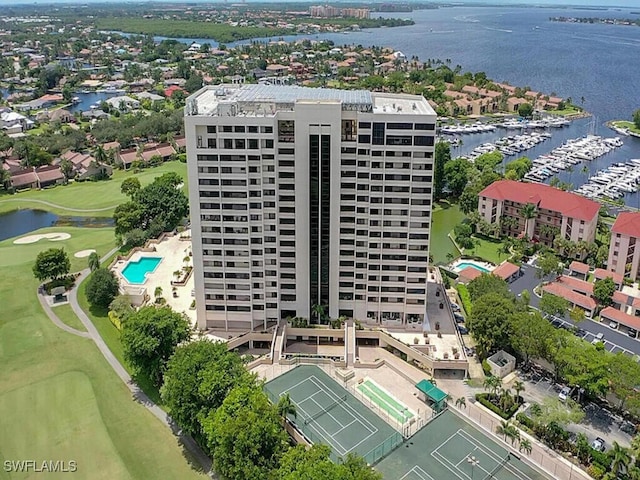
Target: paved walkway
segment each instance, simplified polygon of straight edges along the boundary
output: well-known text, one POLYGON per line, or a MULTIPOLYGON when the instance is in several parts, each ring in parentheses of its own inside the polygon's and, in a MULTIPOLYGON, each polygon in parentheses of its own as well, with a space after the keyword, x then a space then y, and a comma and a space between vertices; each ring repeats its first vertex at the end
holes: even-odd
POLYGON ((55 208, 72 212, 81 213, 103 212, 115 209, 118 205, 94 209, 82 209, 72 208, 52 203, 47 201, 35 199, 27 198, 16 198, 14 199, 7 199, 0 201, 0 203, 15 202, 32 202, 41 204, 49 206, 55 208))
MULTIPOLYGON (((69 302, 72 309, 86 328, 88 332, 81 332, 66 325, 56 316, 46 302, 39 290, 38 297, 45 311, 56 326, 72 334, 92 339, 109 364, 133 394, 133 398, 143 405, 178 437, 179 441, 209 475, 213 479, 217 478, 211 468, 213 463, 197 444, 190 435, 182 432, 180 428, 169 415, 150 399, 133 380, 108 347, 91 321, 79 305, 77 298, 77 287, 90 273, 88 268, 81 272, 76 281, 76 287, 69 292, 69 302)), ((101 259, 101 263, 110 258, 118 249, 114 248, 101 259)))

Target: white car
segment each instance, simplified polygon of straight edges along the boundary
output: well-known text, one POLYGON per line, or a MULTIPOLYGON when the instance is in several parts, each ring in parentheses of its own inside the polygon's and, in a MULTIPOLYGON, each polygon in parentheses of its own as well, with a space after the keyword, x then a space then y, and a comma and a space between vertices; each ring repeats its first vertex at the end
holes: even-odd
POLYGON ((618 322, 612 321, 610 321, 609 326, 609 327, 613 329, 617 329, 618 327, 618 322))
POLYGON ((600 452, 604 452, 606 448, 605 446, 605 442, 602 438, 598 437, 591 443, 591 447, 595 450, 599 451, 600 452))
POLYGON ((569 395, 571 390, 569 387, 565 386, 565 388, 564 386, 560 392, 559 391, 558 397, 561 401, 565 402, 567 399, 569 395))

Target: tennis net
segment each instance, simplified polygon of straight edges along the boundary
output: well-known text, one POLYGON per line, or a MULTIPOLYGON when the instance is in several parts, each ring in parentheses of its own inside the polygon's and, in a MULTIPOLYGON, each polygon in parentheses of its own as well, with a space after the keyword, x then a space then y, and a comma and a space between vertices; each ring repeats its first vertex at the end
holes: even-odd
POLYGON ((315 420, 319 417, 325 414, 329 411, 334 408, 339 404, 345 402, 347 399, 347 393, 337 399, 332 403, 318 412, 304 420, 305 425, 310 423, 315 420))
POLYGON ((510 456, 508 453, 505 458, 501 460, 495 468, 490 472, 488 474, 484 479, 484 480, 488 480, 495 477, 493 476, 510 460, 510 456))

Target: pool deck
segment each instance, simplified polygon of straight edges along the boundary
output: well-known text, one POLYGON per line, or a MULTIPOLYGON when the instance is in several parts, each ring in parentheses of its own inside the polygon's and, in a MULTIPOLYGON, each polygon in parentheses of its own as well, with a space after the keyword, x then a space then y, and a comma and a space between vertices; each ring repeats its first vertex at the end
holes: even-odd
POLYGON ((491 263, 487 262, 469 259, 464 259, 460 258, 451 263, 449 267, 452 272, 458 273, 466 267, 471 266, 485 273, 490 273, 497 267, 491 263), (460 265, 464 265, 464 267, 460 267, 460 265))
MULTIPOLYGON (((161 242, 153 245, 156 251, 152 252, 140 251, 133 253, 129 260, 120 260, 114 265, 113 270, 123 285, 146 288, 148 294, 151 298, 150 302, 153 302, 154 292, 159 285, 162 289, 162 296, 166 299, 167 305, 177 312, 185 312, 194 326, 196 323, 196 311, 189 308, 193 299, 191 292, 194 288, 194 278, 192 274, 184 286, 175 286, 178 297, 173 297, 173 286, 171 282, 174 278, 173 272, 180 270, 186 265, 183 260, 191 250, 191 241, 180 240, 179 235, 165 237, 161 242), (153 272, 149 273, 144 284, 131 284, 122 276, 122 271, 129 261, 136 261, 143 257, 162 257, 161 261, 153 272)), ((188 265, 192 267, 192 259, 188 265)), ((182 233, 189 235, 189 231, 182 233)))

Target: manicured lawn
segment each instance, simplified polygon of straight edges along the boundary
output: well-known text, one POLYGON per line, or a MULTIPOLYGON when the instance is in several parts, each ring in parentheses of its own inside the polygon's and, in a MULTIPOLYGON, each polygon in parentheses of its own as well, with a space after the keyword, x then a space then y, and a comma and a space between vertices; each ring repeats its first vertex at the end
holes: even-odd
MULTIPOLYGON (((120 338, 120 332, 113 324, 108 317, 108 309, 91 306, 86 297, 86 280, 79 286, 78 297, 78 301, 82 309, 89 317, 103 339, 113 354, 124 367, 130 375, 134 376, 133 371, 124 358, 124 354, 120 338)), ((142 376, 138 376, 135 381, 152 400, 164 409, 168 411, 162 404, 158 388, 146 377, 142 376)))
MULTIPOLYGON (((0 381, 0 449, 2 459, 73 460, 78 461, 78 470, 72 477, 80 479, 95 479, 206 478, 203 474, 196 472, 185 459, 185 454, 170 431, 142 406, 133 401, 129 390, 116 375, 91 340, 69 334, 55 327, 41 309, 35 293, 38 281, 32 275, 31 268, 37 252, 52 246, 63 246, 69 253, 94 247, 101 256, 113 247, 113 232, 109 229, 82 229, 67 227, 63 229, 44 229, 38 232, 65 231, 71 234, 71 239, 59 242, 42 241, 31 245, 13 245, 11 240, 0 242, 0 268, 4 273, 0 288, 0 363, 2 370, 0 381)), ((71 255, 72 269, 80 269, 86 265, 86 259, 76 259, 71 255)), ((28 474, 16 475, 10 478, 31 478, 28 474)), ((1 471, 0 478, 9 478, 5 471, 1 471)))
POLYGON ((628 121, 614 121, 616 122, 612 122, 614 126, 616 126, 620 128, 627 128, 632 132, 639 134, 640 134, 640 129, 635 126, 634 122, 628 121))
POLYGON ((508 255, 501 252, 498 254, 498 249, 502 247, 502 242, 485 237, 473 237, 477 244, 474 249, 468 250, 464 250, 466 254, 477 256, 482 258, 497 265, 507 259, 508 255))
POLYGON ((73 311, 69 304, 64 304, 53 308, 54 313, 58 316, 58 318, 62 321, 67 325, 77 330, 82 331, 86 331, 86 329, 80 320, 73 311))
POLYGON ((453 229, 455 225, 459 223, 465 218, 464 214, 460 211, 457 204, 450 204, 447 202, 438 202, 432 213, 432 221, 430 241, 430 252, 433 257, 434 264, 441 263, 448 263, 447 253, 451 253, 454 258, 460 256, 459 252, 453 243, 447 236, 453 229))
POLYGON ((68 185, 60 185, 46 190, 30 190, 11 195, 7 194, 0 196, 0 212, 10 211, 20 208, 31 208, 47 210, 60 215, 74 215, 104 217, 110 217, 113 213, 113 208, 127 199, 119 190, 123 179, 136 175, 140 180, 141 184, 145 185, 152 182, 154 178, 168 172, 176 172, 185 179, 185 193, 186 191, 186 164, 174 161, 156 167, 143 170, 139 173, 135 174, 130 171, 115 170, 111 180, 92 182, 73 182, 68 185), (107 209, 102 211, 92 212, 76 212, 67 209, 80 209, 84 210, 99 209, 107 209), (51 207, 38 203, 38 201, 45 201, 56 205, 58 207, 51 207))

